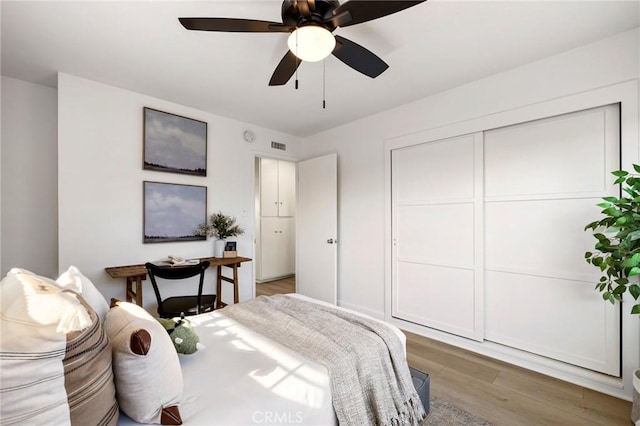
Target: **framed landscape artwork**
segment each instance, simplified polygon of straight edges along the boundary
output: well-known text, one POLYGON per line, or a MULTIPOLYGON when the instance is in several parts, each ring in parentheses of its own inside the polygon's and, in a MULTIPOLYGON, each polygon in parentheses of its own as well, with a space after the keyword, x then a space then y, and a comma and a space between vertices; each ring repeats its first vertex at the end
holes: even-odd
POLYGON ((207 187, 199 186, 143 181, 144 198, 143 243, 154 243, 178 241, 188 241, 205 240, 206 236, 196 235, 199 225, 206 222, 207 187))
POLYGON ((207 146, 207 123, 189 118, 144 107, 144 129, 143 140, 144 146, 143 165, 144 169, 193 175, 206 176, 207 146))

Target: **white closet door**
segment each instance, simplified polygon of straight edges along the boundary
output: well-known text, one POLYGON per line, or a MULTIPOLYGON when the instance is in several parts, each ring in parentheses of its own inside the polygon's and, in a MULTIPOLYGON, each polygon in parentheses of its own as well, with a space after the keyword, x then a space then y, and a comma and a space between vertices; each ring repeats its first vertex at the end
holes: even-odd
POLYGON ((481 339, 483 329, 481 224, 482 214, 482 173, 481 152, 481 135, 468 135, 400 149, 392 151, 392 221, 393 225, 392 272, 392 316, 470 338, 481 339))
POLYGON ((485 132, 485 250, 486 274, 485 279, 486 339, 499 343, 616 376, 620 376, 620 350, 619 307, 603 302, 593 289, 600 272, 584 261, 584 252, 593 249, 594 238, 582 228, 600 216, 600 208, 595 206, 603 196, 618 194, 610 172, 619 168, 619 118, 617 106, 610 106, 507 127, 485 132))
POLYGON ((295 225, 293 217, 287 217, 285 218, 279 218, 279 227, 281 232, 280 237, 280 248, 283 259, 283 275, 287 275, 294 274, 295 270, 295 225))
POLYGON ((278 165, 279 161, 274 159, 262 158, 260 161, 260 212, 261 216, 278 216, 278 209, 279 205, 278 194, 278 165))
POLYGON ((267 279, 279 277, 285 275, 286 261, 282 251, 283 232, 281 219, 276 217, 266 217, 261 219, 262 263, 261 265, 262 279, 267 279))
POLYGON ((278 161, 278 200, 279 204, 278 215, 287 217, 296 215, 295 214, 296 177, 296 163, 287 161, 278 161))

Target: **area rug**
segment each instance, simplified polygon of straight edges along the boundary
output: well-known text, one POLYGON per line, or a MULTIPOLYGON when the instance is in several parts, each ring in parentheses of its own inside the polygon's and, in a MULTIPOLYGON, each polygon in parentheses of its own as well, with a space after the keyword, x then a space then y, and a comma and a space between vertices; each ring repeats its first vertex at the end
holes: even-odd
POLYGON ((493 424, 477 416, 470 413, 465 410, 446 401, 435 398, 432 397, 430 401, 430 412, 427 418, 423 421, 422 426, 440 425, 445 426, 492 426, 493 424))

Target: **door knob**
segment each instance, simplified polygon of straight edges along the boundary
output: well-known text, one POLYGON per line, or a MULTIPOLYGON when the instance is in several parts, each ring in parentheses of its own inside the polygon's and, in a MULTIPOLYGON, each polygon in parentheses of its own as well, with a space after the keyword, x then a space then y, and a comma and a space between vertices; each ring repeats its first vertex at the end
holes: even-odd
POLYGON ((330 244, 335 244, 333 243, 338 241, 333 241, 335 240, 331 238, 327 240, 327 243, 330 244))

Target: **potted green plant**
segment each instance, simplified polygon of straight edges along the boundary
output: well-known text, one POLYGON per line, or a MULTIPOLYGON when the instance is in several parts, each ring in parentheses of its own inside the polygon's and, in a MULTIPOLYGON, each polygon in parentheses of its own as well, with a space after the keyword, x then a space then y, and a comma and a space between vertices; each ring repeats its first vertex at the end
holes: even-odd
MULTIPOLYGON (((595 288, 602 293, 602 298, 614 304, 623 300, 623 295, 628 291, 632 298, 637 302, 640 295, 640 288, 637 278, 640 274, 640 165, 633 164, 634 173, 622 170, 611 172, 616 177, 615 184, 622 184, 622 197, 604 197, 602 202, 597 205, 602 208, 602 218, 587 225, 584 230, 591 230, 596 240, 594 252, 585 252, 585 257, 587 262, 599 268, 602 274, 595 288)), ((640 418, 640 387, 640 370, 634 370, 633 375, 633 390, 634 394, 631 418, 633 422, 638 422, 640 418)), ((635 302, 631 309, 631 314, 640 314, 640 304, 635 302)))
MULTIPOLYGON (((640 275, 640 175, 619 170, 611 173, 616 177, 615 184, 622 184, 623 196, 619 198, 611 196, 603 198, 604 202, 598 204, 602 209, 603 218, 586 225, 585 230, 591 229, 596 242, 594 251, 585 252, 586 261, 600 269, 602 273, 601 277, 595 288, 602 293, 603 299, 613 303, 617 301, 622 301, 623 294, 628 291, 636 301, 640 295, 640 287, 637 280, 631 278, 640 275)), ((631 314, 640 314, 640 304, 635 304, 631 310, 631 314)), ((640 166, 634 164, 633 169, 640 174, 640 166)))
POLYGON ((197 234, 203 236, 210 236, 216 238, 214 242, 214 257, 223 257, 223 255, 225 244, 227 238, 241 235, 245 232, 240 226, 236 224, 236 218, 231 216, 226 215, 219 211, 219 212, 211 214, 208 221, 200 225, 197 231, 197 234))

